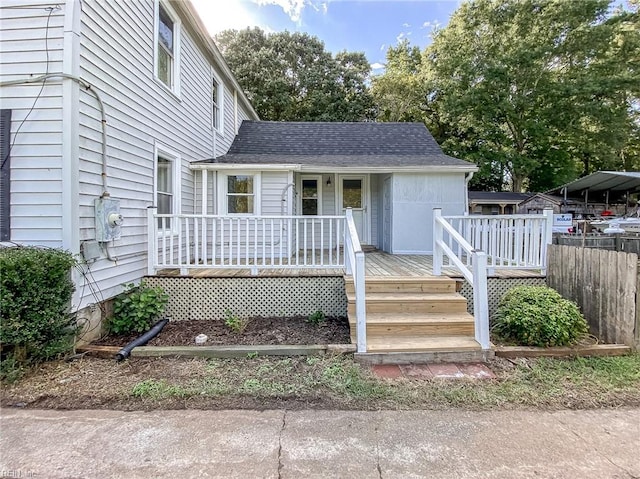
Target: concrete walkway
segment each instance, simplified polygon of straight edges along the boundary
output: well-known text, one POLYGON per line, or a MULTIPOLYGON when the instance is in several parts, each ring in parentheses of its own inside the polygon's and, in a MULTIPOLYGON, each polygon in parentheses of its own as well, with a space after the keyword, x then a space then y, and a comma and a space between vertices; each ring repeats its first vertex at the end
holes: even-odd
POLYGON ((73 478, 365 478, 640 478, 640 409, 546 412, 516 411, 481 412, 459 411, 389 411, 367 412, 341 411, 163 411, 147 412, 18 410, 0 410, 0 477, 73 478))

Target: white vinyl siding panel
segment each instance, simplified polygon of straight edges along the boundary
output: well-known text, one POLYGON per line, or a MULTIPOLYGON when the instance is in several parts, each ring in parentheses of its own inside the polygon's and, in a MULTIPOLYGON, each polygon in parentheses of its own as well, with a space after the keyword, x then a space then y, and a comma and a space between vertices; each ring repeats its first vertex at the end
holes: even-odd
POLYGON ((339 215, 343 213, 336 211, 336 190, 337 186, 336 179, 336 175, 332 173, 333 174, 322 174, 322 209, 323 215, 339 215), (329 177, 331 180, 331 184, 327 186, 326 182, 329 177))
MULTIPOLYGON (((214 138, 211 124, 212 106, 211 94, 212 78, 210 58, 193 39, 190 27, 183 18, 180 30, 180 97, 169 91, 154 76, 153 50, 154 46, 154 9, 152 0, 131 2, 83 2, 81 53, 81 75, 99 90, 104 103, 108 122, 108 188, 112 198, 119 199, 123 217, 122 238, 109 244, 113 256, 120 258, 116 268, 112 262, 102 258, 91 268, 106 298, 118 292, 120 284, 138 279, 146 273, 147 225, 147 206, 154 204, 154 141, 170 148, 180 156, 180 213, 196 213, 194 197, 201 192, 194 189, 194 175, 189 166, 191 162, 211 157, 214 150, 214 138)), ((95 101, 90 95, 81 92, 80 108, 80 241, 95 239, 93 200, 102 193, 101 168, 101 127, 95 101)), ((218 141, 217 149, 223 154, 228 146, 218 141)), ((209 180, 212 185, 214 180, 210 173, 209 180)), ((230 119, 225 111, 225 122, 230 119)), ((225 85, 225 94, 230 89, 225 85)), ((229 102, 225 97, 225 107, 229 102)))
POLYGON ((436 173, 432 174, 424 173, 401 174, 393 173, 393 195, 392 202, 393 254, 428 254, 432 253, 433 227, 433 208, 442 208, 442 215, 462 215, 465 211, 465 204, 466 190, 464 173, 436 173))
POLYGON ((261 176, 262 180, 261 197, 261 214, 266 216, 277 215, 287 214, 287 204, 282 202, 282 195, 285 188, 288 183, 288 173, 285 171, 280 171, 276 172, 263 172, 261 176))
MULTIPOLYGON (((12 109, 12 117, 10 141, 14 144, 11 153, 11 240, 18 243, 54 247, 62 247, 62 88, 60 80, 49 80, 41 91, 42 84, 8 86, 0 88, 0 102, 3 108, 12 109), (16 137, 16 130, 28 114, 30 114, 16 137)), ((47 71, 47 45, 48 49, 48 72, 62 71, 63 30, 65 7, 51 12, 48 33, 46 27, 49 14, 46 8, 61 4, 45 1, 3 0, 0 10, 0 80, 5 81, 31 77, 43 74, 47 71)))

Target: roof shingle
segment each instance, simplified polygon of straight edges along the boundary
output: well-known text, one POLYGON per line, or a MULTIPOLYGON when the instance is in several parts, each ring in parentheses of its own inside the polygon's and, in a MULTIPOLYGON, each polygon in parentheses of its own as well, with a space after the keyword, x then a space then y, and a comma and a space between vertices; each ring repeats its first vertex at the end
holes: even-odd
POLYGON ((423 123, 328 122, 290 122, 248 121, 244 120, 227 154, 217 158, 202 161, 197 163, 254 164, 295 164, 319 166, 346 166, 379 167, 408 166, 462 166, 473 167, 471 163, 445 155, 423 123))

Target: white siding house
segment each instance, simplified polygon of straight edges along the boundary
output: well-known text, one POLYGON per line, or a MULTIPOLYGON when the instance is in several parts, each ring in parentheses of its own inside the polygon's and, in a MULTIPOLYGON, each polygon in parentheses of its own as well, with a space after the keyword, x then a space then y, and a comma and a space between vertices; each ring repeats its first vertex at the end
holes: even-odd
MULTIPOLYGON (((441 208, 443 215, 461 215, 466 213, 468 181, 477 168, 474 164, 445 155, 423 123, 370 123, 244 121, 227 155, 195 162, 192 166, 210 179, 211 187, 200 195, 209 199, 206 213, 221 216, 275 216, 297 215, 310 220, 318 216, 313 236, 309 234, 297 244, 320 243, 320 236, 328 232, 328 222, 321 231, 320 218, 326 216, 344 216, 347 208, 351 208, 360 243, 394 254, 431 254, 433 247, 433 208, 441 208), (252 179, 253 205, 240 211, 230 211, 228 204, 234 201, 229 194, 229 180, 237 175, 252 179)), ((241 221, 238 227, 246 227, 241 221)), ((237 238, 242 241, 243 232, 237 238)))
POLYGON ((0 10, 0 101, 2 110, 11 110, 10 155, 9 230, 4 242, 59 247, 86 257, 85 274, 77 273, 74 307, 80 309, 121 292, 121 284, 139 280, 147 271, 147 207, 157 204, 159 212, 195 213, 197 184, 190 163, 226 153, 243 119, 259 119, 214 44, 190 2, 69 0, 56 3, 45 0, 3 0, 0 10), (100 198, 114 200, 124 221, 112 231, 116 238, 101 241, 95 201, 100 198), (33 83, 23 83, 45 74, 49 77, 33 83))

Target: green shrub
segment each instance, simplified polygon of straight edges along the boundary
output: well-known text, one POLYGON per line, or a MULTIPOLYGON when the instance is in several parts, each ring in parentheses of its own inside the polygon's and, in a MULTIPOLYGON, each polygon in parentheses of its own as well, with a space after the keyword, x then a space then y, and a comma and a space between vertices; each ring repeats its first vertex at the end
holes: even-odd
POLYGON ((161 287, 152 287, 148 286, 142 281, 138 287, 132 283, 124 285, 125 290, 114 299, 113 315, 109 320, 107 326, 110 333, 119 334, 126 334, 136 332, 144 332, 151 326, 153 321, 161 315, 165 310, 169 297, 161 287))
POLYGON ((560 294, 551 288, 544 286, 519 286, 511 289, 502 297, 498 306, 493 332, 503 339, 516 342, 521 345, 536 346, 561 346, 574 344, 588 332, 588 326, 582 314, 576 304, 563 298, 560 294))
POLYGON ((74 286, 70 272, 77 262, 70 253, 57 249, 29 247, 0 248, 0 342, 2 353, 2 377, 6 377, 5 370, 12 365, 22 365, 32 361, 46 360, 57 356, 71 349, 76 331, 75 317, 69 313, 74 286))
POLYGON ((325 315, 322 310, 318 310, 313 313, 309 315, 305 322, 307 322, 315 326, 317 326, 324 322, 326 319, 325 315))

